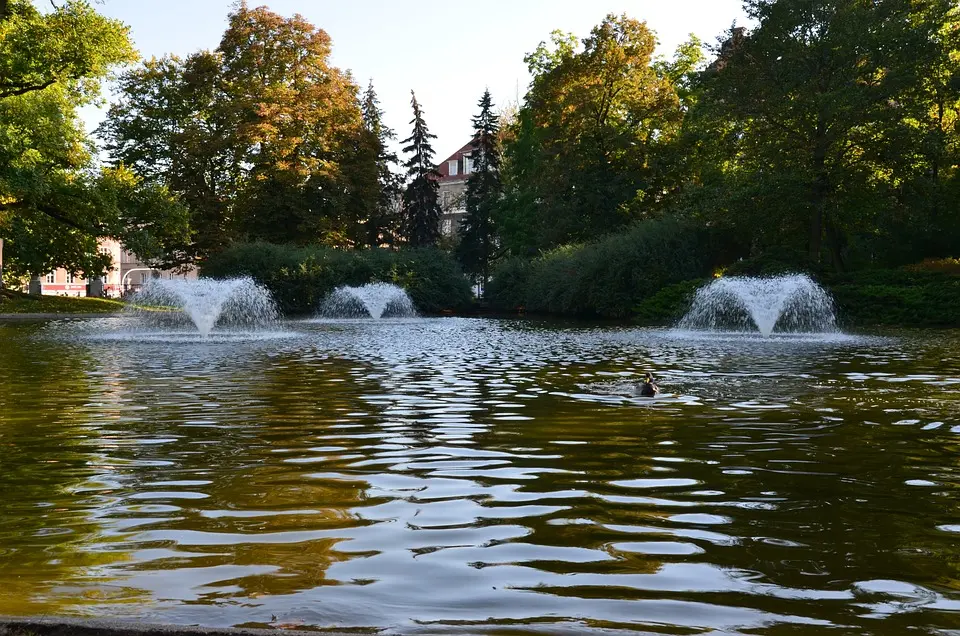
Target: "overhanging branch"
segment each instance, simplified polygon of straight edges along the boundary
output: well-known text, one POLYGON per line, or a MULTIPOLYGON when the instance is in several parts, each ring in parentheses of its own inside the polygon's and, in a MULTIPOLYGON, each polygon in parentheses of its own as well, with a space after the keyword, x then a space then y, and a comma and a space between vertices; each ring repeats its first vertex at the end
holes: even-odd
POLYGON ((51 79, 38 84, 10 83, 0 82, 0 99, 5 98, 23 95, 30 92, 42 90, 56 83, 56 79, 51 79))
POLYGON ((43 214, 56 221, 90 236, 95 237, 100 237, 106 235, 105 227, 98 225, 92 227, 83 225, 70 218, 59 209, 57 207, 45 204, 30 204, 22 201, 18 202, 0 204, 0 210, 34 210, 43 214))

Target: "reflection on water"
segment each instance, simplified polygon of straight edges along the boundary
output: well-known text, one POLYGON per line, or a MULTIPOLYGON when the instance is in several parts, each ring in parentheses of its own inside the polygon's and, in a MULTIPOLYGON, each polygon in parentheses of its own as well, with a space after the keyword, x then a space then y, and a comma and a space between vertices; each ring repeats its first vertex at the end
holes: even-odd
POLYGON ((140 339, 114 318, 94 321, 0 326, 0 613, 111 616, 182 624, 337 627, 419 633, 597 632, 803 634, 834 627, 845 633, 948 633, 960 627, 960 460, 960 333, 907 333, 884 337, 782 338, 774 342, 721 336, 700 339, 664 331, 453 319, 297 323, 253 341, 228 337, 188 342, 154 333, 140 339), (654 401, 636 396, 636 381, 649 369, 659 377, 665 394, 654 401))

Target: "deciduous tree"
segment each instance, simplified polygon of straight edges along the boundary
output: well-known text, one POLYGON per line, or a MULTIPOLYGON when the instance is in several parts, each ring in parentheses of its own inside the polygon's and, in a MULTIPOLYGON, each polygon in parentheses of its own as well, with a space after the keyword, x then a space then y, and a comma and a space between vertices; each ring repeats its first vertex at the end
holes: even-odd
POLYGON ((610 15, 583 40, 581 50, 572 36, 555 32, 551 46, 544 43, 525 59, 534 77, 515 125, 515 138, 508 150, 509 188, 503 215, 504 228, 533 228, 534 249, 542 249, 573 241, 588 240, 626 225, 660 201, 672 178, 658 161, 658 151, 677 134, 682 116, 679 100, 669 78, 654 67, 655 36, 644 23, 622 16, 610 15))
POLYGON ((138 178, 123 168, 98 170, 92 156, 93 146, 77 116, 77 108, 98 98, 101 82, 112 67, 136 59, 126 26, 97 14, 85 1, 70 0, 43 14, 27 0, 8 0, 0 5, 0 238, 5 239, 6 269, 20 275, 37 275, 61 266, 77 274, 100 275, 109 264, 109 258, 98 251, 98 239, 113 237, 146 260, 177 261, 181 255, 177 249, 186 241, 188 229, 185 212, 163 187, 142 184, 138 178))

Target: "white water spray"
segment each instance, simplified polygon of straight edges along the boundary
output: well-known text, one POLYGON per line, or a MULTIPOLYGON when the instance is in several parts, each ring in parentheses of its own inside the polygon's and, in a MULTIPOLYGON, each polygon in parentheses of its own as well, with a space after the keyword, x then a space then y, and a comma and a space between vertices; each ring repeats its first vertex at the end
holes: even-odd
POLYGON ((152 279, 133 298, 131 302, 135 312, 149 322, 167 323, 171 322, 194 326, 201 336, 207 337, 216 326, 239 329, 262 329, 276 324, 279 319, 278 312, 269 292, 248 277, 221 280, 213 279, 184 280, 180 279, 152 279))
POLYGON ((704 330, 750 332, 757 330, 766 338, 773 333, 837 333, 834 303, 829 293, 807 276, 794 274, 763 278, 745 277, 723 277, 698 290, 691 308, 678 325, 678 329, 698 331, 704 330))
POLYGON ((336 289, 321 303, 320 316, 327 318, 355 318, 416 317, 417 313, 411 299, 404 289, 392 284, 379 282, 367 284, 359 287, 343 286, 336 289))

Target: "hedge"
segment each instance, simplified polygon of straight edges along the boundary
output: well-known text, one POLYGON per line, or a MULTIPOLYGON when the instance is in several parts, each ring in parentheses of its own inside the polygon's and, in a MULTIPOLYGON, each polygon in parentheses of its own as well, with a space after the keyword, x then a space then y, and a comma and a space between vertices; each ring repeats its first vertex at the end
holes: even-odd
POLYGON ((531 261, 507 260, 494 270, 492 278, 487 287, 487 298, 493 308, 508 311, 522 306, 526 311, 586 317, 629 318, 640 303, 666 286, 688 280, 707 276, 711 267, 708 232, 677 219, 665 218, 640 222, 625 232, 590 244, 560 248, 531 261))
POLYGON ((419 311, 430 314, 448 310, 464 310, 472 300, 471 285, 449 253, 433 248, 413 248, 397 250, 340 250, 321 246, 303 247, 263 243, 248 243, 234 245, 208 259, 201 268, 201 275, 218 278, 248 275, 269 289, 283 315, 308 315, 316 312, 322 299, 336 288, 343 285, 357 286, 372 282, 389 282, 405 288, 419 311))

